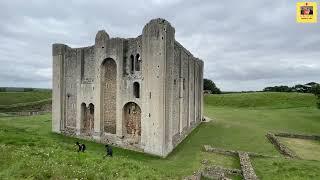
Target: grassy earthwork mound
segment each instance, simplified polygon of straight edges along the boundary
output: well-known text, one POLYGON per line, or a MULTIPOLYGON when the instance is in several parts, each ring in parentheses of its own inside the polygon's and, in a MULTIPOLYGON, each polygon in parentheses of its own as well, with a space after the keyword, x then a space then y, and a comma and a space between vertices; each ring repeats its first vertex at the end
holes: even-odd
POLYGON ((49 104, 51 104, 51 101, 52 93, 48 91, 34 91, 32 92, 0 92, 0 112, 9 112, 16 111, 14 112, 22 111, 37 110, 41 109, 42 106, 49 104))

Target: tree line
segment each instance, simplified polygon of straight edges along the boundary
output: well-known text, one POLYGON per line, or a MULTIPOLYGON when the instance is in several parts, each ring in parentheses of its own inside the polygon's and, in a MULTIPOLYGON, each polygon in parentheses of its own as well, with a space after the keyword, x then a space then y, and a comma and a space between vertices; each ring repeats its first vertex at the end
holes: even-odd
POLYGON ((265 92, 293 92, 308 93, 312 93, 313 87, 319 85, 318 83, 314 82, 310 82, 306 84, 298 84, 294 86, 291 87, 283 85, 270 87, 267 87, 262 90, 265 92))

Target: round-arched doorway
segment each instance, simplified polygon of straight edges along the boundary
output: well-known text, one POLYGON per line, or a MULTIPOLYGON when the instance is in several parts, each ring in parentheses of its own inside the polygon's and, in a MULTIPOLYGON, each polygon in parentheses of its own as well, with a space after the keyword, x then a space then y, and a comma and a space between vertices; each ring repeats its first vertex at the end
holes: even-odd
POLYGON ((129 140, 131 144, 138 144, 140 143, 141 135, 141 111, 140 106, 133 102, 128 102, 130 103, 125 104, 123 108, 123 133, 125 138, 129 140))
POLYGON ((116 134, 116 104, 117 98, 116 100, 117 82, 117 66, 115 61, 111 58, 107 58, 102 62, 101 71, 101 77, 102 97, 102 102, 103 126, 104 132, 110 133, 112 134, 116 134))

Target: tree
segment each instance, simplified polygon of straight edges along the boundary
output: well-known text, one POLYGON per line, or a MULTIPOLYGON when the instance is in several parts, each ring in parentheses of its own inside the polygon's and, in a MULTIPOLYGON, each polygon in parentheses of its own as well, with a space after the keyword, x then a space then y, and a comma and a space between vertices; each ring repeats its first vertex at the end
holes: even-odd
POLYGON ((311 90, 313 86, 317 85, 317 83, 315 82, 309 82, 309 83, 302 85, 303 84, 298 84, 292 87, 280 85, 281 86, 268 87, 264 88, 263 91, 272 92, 292 92, 307 93, 311 93, 311 90))
POLYGON ((292 88, 291 88, 287 86, 275 86, 273 87, 267 87, 263 89, 263 91, 274 92, 292 92, 292 88))
POLYGON ((316 97, 317 95, 318 103, 317 101, 317 106, 320 110, 320 85, 318 84, 313 86, 312 85, 311 91, 316 97))
POLYGON ((206 90, 210 90, 212 94, 221 94, 221 90, 218 88, 217 88, 215 84, 212 80, 208 79, 204 79, 204 85, 203 89, 206 90))

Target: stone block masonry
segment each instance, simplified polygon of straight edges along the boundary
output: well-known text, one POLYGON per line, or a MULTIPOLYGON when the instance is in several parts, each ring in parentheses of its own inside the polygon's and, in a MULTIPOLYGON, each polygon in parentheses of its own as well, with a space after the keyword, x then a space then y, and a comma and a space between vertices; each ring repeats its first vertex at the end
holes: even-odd
POLYGON ((251 164, 250 159, 248 153, 244 152, 239 152, 240 166, 241 164, 242 173, 245 180, 258 180, 258 177, 257 177, 253 168, 251 164))
POLYGON ((212 177, 218 179, 222 179, 224 176, 224 174, 233 174, 242 175, 245 180, 257 180, 259 179, 255 173, 254 169, 251 164, 250 157, 248 156, 259 157, 271 157, 264 155, 260 154, 251 152, 244 152, 240 151, 228 150, 217 148, 215 148, 209 145, 204 145, 202 149, 206 152, 211 152, 232 156, 239 157, 241 168, 241 173, 238 172, 240 171, 235 170, 231 170, 223 168, 214 168, 207 173, 206 172, 206 176, 212 177))
POLYGON ((278 138, 279 137, 293 138, 310 140, 314 140, 319 141, 320 139, 320 135, 313 135, 299 134, 280 132, 282 133, 274 133, 276 134, 271 133, 267 133, 266 136, 268 139, 275 147, 280 153, 287 157, 292 158, 301 159, 297 154, 285 145, 283 143, 282 144, 278 138))
POLYGON ((294 138, 303 139, 312 140, 316 140, 320 141, 320 135, 311 135, 301 134, 285 133, 281 132, 283 133, 277 133, 273 135, 280 137, 294 138))
POLYGON ((293 158, 299 158, 295 153, 286 146, 280 142, 280 141, 274 134, 268 133, 267 133, 266 137, 267 137, 269 141, 273 144, 280 153, 288 157, 293 158))
POLYGON ((144 26, 141 34, 134 38, 112 38, 105 30, 100 30, 96 35, 94 44, 86 47, 72 48, 64 44, 53 44, 52 48, 53 62, 53 112, 52 131, 104 143, 110 143, 125 148, 165 157, 194 129, 200 124, 203 117, 203 61, 195 57, 175 39, 175 28, 167 21, 163 19, 153 19, 144 26))

